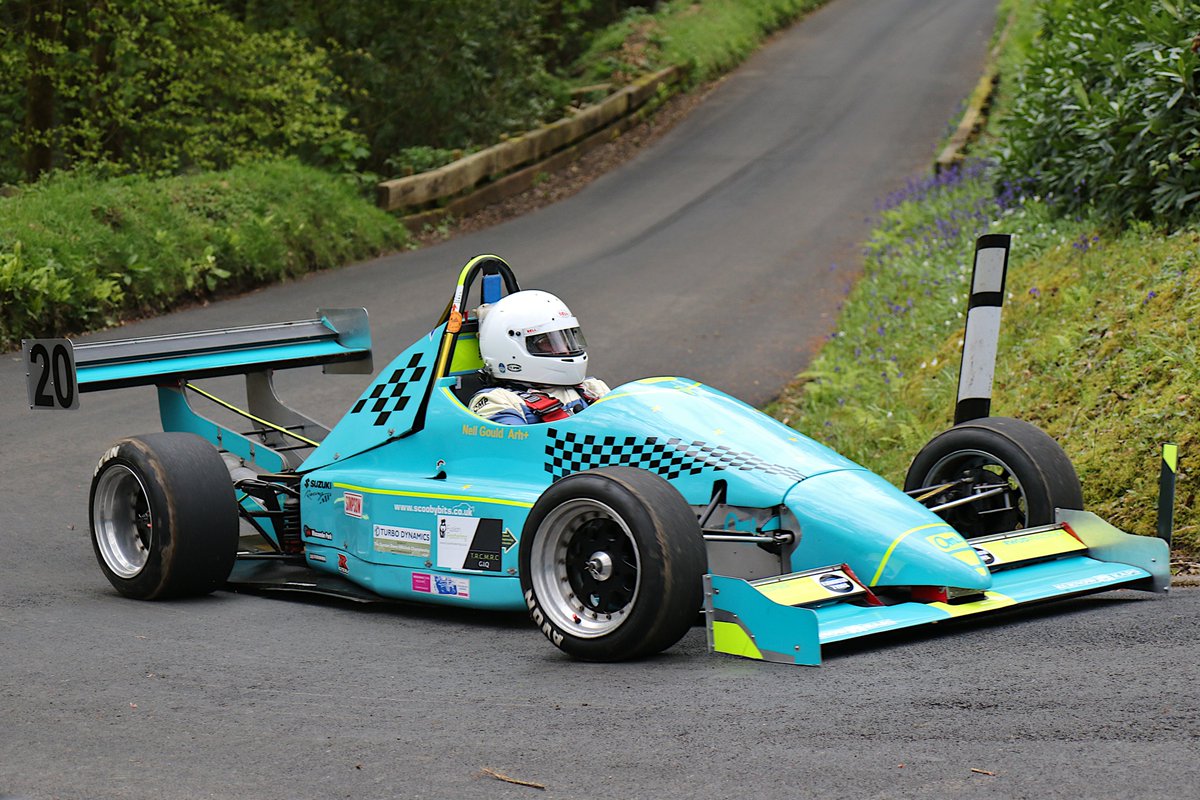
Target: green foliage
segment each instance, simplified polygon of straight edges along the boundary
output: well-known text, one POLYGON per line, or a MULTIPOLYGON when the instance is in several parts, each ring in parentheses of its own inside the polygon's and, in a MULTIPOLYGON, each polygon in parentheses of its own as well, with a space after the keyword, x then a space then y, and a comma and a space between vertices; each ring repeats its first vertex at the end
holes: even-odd
POLYGON ((213 0, 125 0, 115 3, 84 0, 22 1, 5 6, 0 37, 0 124, 0 180, 16 181, 23 175, 31 179, 51 169, 103 163, 113 173, 171 174, 190 169, 218 169, 263 158, 292 155, 336 167, 351 167, 366 155, 365 142, 343 127, 346 113, 333 97, 340 88, 324 52, 292 33, 250 30, 219 9, 213 0))
POLYGON ((84 174, 53 176, 0 201, 0 346, 11 347, 22 337, 59 335, 113 324, 123 317, 165 310, 184 301, 240 290, 366 257, 403 244, 405 232, 393 219, 364 202, 347 181, 293 162, 267 162, 214 173, 154 180, 141 175, 110 180, 84 174))
POLYGON ((1194 39, 1200 5, 1192 0, 1041 0, 1039 32, 1008 91, 1012 93, 1001 133, 1003 140, 1001 177, 1011 180, 1030 179, 1060 212, 1075 212, 1094 207, 1105 220, 1117 222, 1140 219, 1179 226, 1196 217, 1200 188, 1200 59, 1194 39))
POLYGON ((271 31, 284 20, 300 35, 329 48, 337 73, 347 85, 341 99, 351 110, 352 126, 366 137, 371 154, 370 169, 382 170, 386 159, 409 147, 452 149, 491 144, 504 132, 525 130, 556 114, 566 101, 564 86, 547 68, 547 53, 555 47, 543 27, 544 0, 417 0, 381 3, 374 0, 230 0, 226 6, 239 9, 239 17, 256 30, 271 31))
MULTIPOLYGON (((1009 188, 996 198, 991 175, 975 164, 956 176, 913 183, 890 201, 868 245, 863 275, 846 298, 835 332, 812 363, 769 410, 779 418, 899 483, 920 446, 952 422, 974 238, 985 231, 1014 233, 992 411, 1033 421, 1061 442, 1080 474, 1087 507, 1131 533, 1153 534, 1159 444, 1173 440, 1186 453, 1200 449, 1200 338, 1193 329, 1200 310, 1200 237, 1194 229, 1163 238, 1141 224, 1117 236, 1089 221, 1055 218, 1047 204, 1009 188)), ((1200 519, 1195 480, 1184 464, 1180 477, 1176 547, 1187 554, 1200 554, 1200 519)))
POLYGON ((630 8, 619 22, 594 37, 591 46, 580 59, 579 67, 586 81, 611 80, 622 82, 636 76, 674 65, 688 68, 694 80, 708 80, 740 63, 766 35, 821 4, 824 0, 708 0, 702 3, 677 1, 658 3, 653 14, 641 8, 630 8))
POLYGON ((435 169, 450 163, 462 157, 464 153, 460 150, 454 150, 424 146, 415 146, 402 149, 394 155, 386 159, 385 164, 388 174, 404 176, 435 169))

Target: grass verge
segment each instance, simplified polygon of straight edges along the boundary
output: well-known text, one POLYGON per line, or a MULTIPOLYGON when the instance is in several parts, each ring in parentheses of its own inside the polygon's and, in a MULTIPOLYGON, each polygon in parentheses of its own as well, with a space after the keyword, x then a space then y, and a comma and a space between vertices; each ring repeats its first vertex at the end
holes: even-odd
POLYGON ((672 66, 686 67, 693 81, 699 82, 711 79, 735 66, 753 52, 766 36, 822 4, 826 0, 706 0, 702 3, 678 0, 659 4, 653 13, 634 8, 619 22, 596 36, 588 50, 576 61, 575 70, 581 84, 609 81, 624 83, 637 76, 672 66))
POLYGON ((55 336, 113 325, 122 319, 165 310, 184 302, 234 292, 360 259, 404 244, 407 234, 393 218, 369 205, 345 179, 286 160, 245 166, 226 171, 163 179, 140 177, 106 179, 77 173, 49 178, 0 200, 0 347, 14 348, 22 337, 55 336))
MULTIPOLYGON (((785 389, 769 412, 900 484, 913 456, 930 437, 951 425, 974 238, 985 231, 1015 233, 993 397, 993 414, 1023 418, 1043 428, 1063 445, 1080 474, 1087 507, 1126 530, 1141 534, 1154 533, 1159 448, 1164 441, 1179 443, 1183 459, 1200 449, 1200 337, 1191 321, 1200 316, 1200 232, 1193 227, 1166 236, 1142 225, 1114 234, 1083 218, 1055 219, 1042 199, 1023 196, 1018 187, 1002 187, 998 195, 986 165, 976 161, 950 173, 913 183, 880 205, 880 222, 866 246, 864 272, 843 303, 837 327, 809 368, 785 389)), ((1175 547, 1184 558, 1200 556, 1200 521, 1197 517, 1196 484, 1185 464, 1179 479, 1175 547)))

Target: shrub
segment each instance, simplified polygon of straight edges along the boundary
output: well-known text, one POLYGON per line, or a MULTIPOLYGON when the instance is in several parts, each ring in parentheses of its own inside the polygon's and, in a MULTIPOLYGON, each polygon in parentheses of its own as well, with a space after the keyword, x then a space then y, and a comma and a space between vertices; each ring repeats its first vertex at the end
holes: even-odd
POLYGON ((109 180, 86 174, 55 175, 0 201, 0 344, 10 348, 22 337, 60 335, 116 323, 121 317, 166 309, 185 301, 243 289, 366 257, 403 243, 405 235, 399 224, 361 199, 349 182, 294 162, 269 162, 221 172, 154 180, 141 175, 109 180))
POLYGON ((326 54, 290 32, 250 30, 208 0, 125 0, 121 3, 99 3, 74 0, 46 3, 20 0, 0 10, 0 180, 32 179, 51 169, 107 162, 116 173, 138 171, 164 175, 190 169, 220 169, 261 158, 297 155, 315 163, 349 167, 366 155, 363 138, 344 129, 345 110, 333 100, 340 84, 331 71, 326 54))
POLYGON ((1045 0, 1040 11, 1040 32, 1012 87, 1011 111, 1002 123, 1001 178, 1030 180, 1061 214, 1093 207, 1107 220, 1122 223, 1136 218, 1179 226, 1195 216, 1200 190, 1200 63, 1194 2, 1187 11, 1167 0, 1045 0))

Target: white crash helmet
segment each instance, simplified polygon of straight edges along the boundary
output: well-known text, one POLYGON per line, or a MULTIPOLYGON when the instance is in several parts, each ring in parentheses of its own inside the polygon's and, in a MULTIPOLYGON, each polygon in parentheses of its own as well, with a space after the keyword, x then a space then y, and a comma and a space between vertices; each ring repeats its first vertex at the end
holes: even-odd
POLYGON ((496 378, 524 383, 569 386, 579 385, 587 376, 586 344, 577 320, 565 304, 555 296, 544 291, 526 290, 505 296, 483 312, 479 330, 480 351, 486 370, 496 378))

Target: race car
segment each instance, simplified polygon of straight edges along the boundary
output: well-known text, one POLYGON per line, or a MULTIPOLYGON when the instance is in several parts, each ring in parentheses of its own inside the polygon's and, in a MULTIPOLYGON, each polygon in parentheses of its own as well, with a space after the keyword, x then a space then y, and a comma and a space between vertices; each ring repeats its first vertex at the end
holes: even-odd
MULTIPOLYGON (((817 665, 823 645, 876 633, 1118 587, 1166 592, 1170 549, 1163 539, 1128 535, 1083 510, 1078 478, 1062 449, 1036 426, 989 415, 967 391, 964 419, 921 449, 902 488, 721 391, 682 377, 654 377, 621 385, 577 415, 537 425, 500 425, 473 414, 466 404, 482 383, 477 308, 520 290, 516 276, 503 258, 483 254, 462 267, 451 300, 434 327, 385 366, 336 425, 329 429, 281 402, 273 386, 274 370, 322 364, 326 372, 371 372, 372 354, 365 310, 322 310, 311 320, 84 344, 62 339, 24 342, 31 408, 76 408, 80 392, 156 385, 164 432, 119 439, 102 455, 89 494, 91 537, 100 568, 119 593, 148 600, 207 593, 222 587, 527 611, 539 631, 561 650, 581 660, 612 661, 643 657, 673 646, 703 614, 710 651, 770 661, 817 665), (246 403, 235 404, 196 384, 200 378, 244 374, 246 403), (214 404, 209 417, 192 407, 196 400, 214 404), (479 282, 480 304, 469 302, 479 282)), ((978 385, 980 368, 964 361, 964 386, 978 385)))

